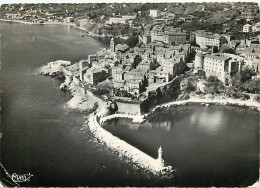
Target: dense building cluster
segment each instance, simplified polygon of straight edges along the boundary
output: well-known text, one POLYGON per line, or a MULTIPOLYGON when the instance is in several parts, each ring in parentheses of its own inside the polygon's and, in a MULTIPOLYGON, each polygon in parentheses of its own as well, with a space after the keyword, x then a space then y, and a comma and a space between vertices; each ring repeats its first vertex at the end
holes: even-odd
POLYGON ((1 17, 11 20, 21 20, 34 23, 59 22, 72 24, 94 36, 111 37, 109 49, 103 49, 94 54, 89 55, 87 60, 81 61, 76 65, 67 66, 65 71, 75 80, 80 79, 84 84, 97 85, 106 80, 110 85, 110 96, 117 97, 140 98, 148 88, 153 88, 169 83, 188 66, 196 74, 203 71, 207 77, 213 76, 218 78, 226 86, 230 86, 231 79, 238 72, 248 67, 260 73, 260 34, 259 7, 253 3, 240 3, 218 4, 217 8, 212 4, 189 4, 173 3, 168 6, 159 6, 132 4, 87 4, 83 6, 67 6, 57 9, 52 5, 27 6, 23 5, 16 6, 10 5, 0 7, 4 11, 1 17), (115 42, 114 38, 129 39, 125 42, 115 42), (134 11, 120 11, 130 9, 134 11), (86 14, 86 9, 91 12, 86 14), (15 12, 18 7, 19 11, 15 12))
POLYGON ((259 73, 260 71, 260 44, 258 40, 254 38, 255 39, 248 40, 234 41, 230 41, 230 43, 236 43, 236 54, 224 53, 212 53, 209 51, 200 51, 196 54, 194 62, 194 72, 196 73, 200 71, 205 71, 207 77, 210 76, 215 76, 225 84, 223 85, 230 85, 231 77, 236 73, 241 71, 243 67, 248 67, 259 73))
POLYGON ((196 31, 194 38, 197 46, 192 46, 190 43, 191 34, 182 30, 181 28, 175 28, 164 24, 151 27, 147 27, 142 38, 140 36, 139 45, 132 48, 125 44, 115 44, 114 38, 111 39, 109 49, 104 49, 92 55, 89 55, 88 61, 91 68, 88 69, 83 77, 85 82, 92 84, 97 84, 103 81, 107 78, 110 78, 113 84, 113 88, 110 92, 111 96, 126 97, 137 97, 144 93, 147 88, 169 82, 183 72, 188 62, 191 62, 194 73, 205 72, 206 77, 213 76, 219 79, 225 86, 229 86, 232 78, 236 73, 241 71, 246 66, 251 68, 258 72, 260 71, 260 48, 259 39, 255 38, 242 40, 232 40, 232 36, 208 32, 202 30, 196 31), (172 34, 181 33, 186 36, 184 39, 174 39, 169 37, 170 33, 172 34), (226 53, 227 50, 233 49, 236 53, 226 53), (164 39, 167 37, 173 41, 170 42, 164 39), (143 40, 149 36, 151 40, 143 40), (194 60, 190 61, 195 56, 194 60))
POLYGON ((177 75, 181 73, 185 67, 185 65, 191 54, 191 44, 181 44, 174 46, 160 42, 155 42, 147 44, 141 44, 137 47, 131 48, 125 44, 115 44, 113 37, 110 42, 110 48, 102 50, 93 55, 89 55, 88 60, 87 69, 82 68, 83 80, 84 81, 90 84, 97 84, 109 77, 113 80, 113 90, 111 90, 112 95, 120 95, 124 93, 130 96, 136 96, 143 92, 148 85, 166 83, 173 79, 177 75))
MULTIPOLYGON (((169 44, 184 44, 192 40, 192 37, 191 37, 189 32, 186 31, 181 28, 176 28, 164 25, 156 25, 150 32, 150 34, 151 42, 155 42, 158 41, 163 42, 169 44)), ((147 38, 150 35, 146 35, 147 38)))

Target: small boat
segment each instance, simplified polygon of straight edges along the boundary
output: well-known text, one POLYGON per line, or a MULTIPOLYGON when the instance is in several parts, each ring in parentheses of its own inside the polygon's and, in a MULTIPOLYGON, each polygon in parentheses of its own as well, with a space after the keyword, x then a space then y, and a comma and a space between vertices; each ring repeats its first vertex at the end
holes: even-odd
POLYGON ((32 41, 36 40, 35 39, 34 35, 32 38, 32 41))
POLYGON ((207 103, 202 103, 201 106, 205 107, 209 107, 209 104, 207 103))

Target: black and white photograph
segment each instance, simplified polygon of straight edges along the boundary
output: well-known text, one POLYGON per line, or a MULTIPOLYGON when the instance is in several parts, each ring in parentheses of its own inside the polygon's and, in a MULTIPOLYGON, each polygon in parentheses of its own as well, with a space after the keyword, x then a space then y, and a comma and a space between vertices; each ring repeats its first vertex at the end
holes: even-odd
POLYGON ((259 187, 259 151, 260 103, 260 10, 259 1, 211 1, 207 0, 195 1, 148 1, 122 0, 116 1, 52 0, 0 0, 0 108, 1 112, 0 141, 0 187, 248 187, 255 188, 259 187))

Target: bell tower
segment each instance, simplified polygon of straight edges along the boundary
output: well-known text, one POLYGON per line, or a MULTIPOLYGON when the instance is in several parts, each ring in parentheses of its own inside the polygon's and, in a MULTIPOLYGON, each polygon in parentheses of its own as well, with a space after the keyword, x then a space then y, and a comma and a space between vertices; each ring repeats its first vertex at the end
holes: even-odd
POLYGON ((114 38, 111 38, 110 45, 110 50, 113 52, 115 52, 115 49, 114 38))

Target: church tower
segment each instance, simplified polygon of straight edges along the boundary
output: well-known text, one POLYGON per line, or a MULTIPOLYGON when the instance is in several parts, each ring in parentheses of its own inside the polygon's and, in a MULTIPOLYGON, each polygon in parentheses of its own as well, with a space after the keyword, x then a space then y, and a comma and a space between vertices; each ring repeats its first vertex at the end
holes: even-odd
POLYGON ((110 45, 110 50, 113 52, 115 52, 115 49, 114 38, 111 38, 110 45))
POLYGON ((80 61, 79 64, 80 78, 81 81, 83 81, 83 61, 80 61))

